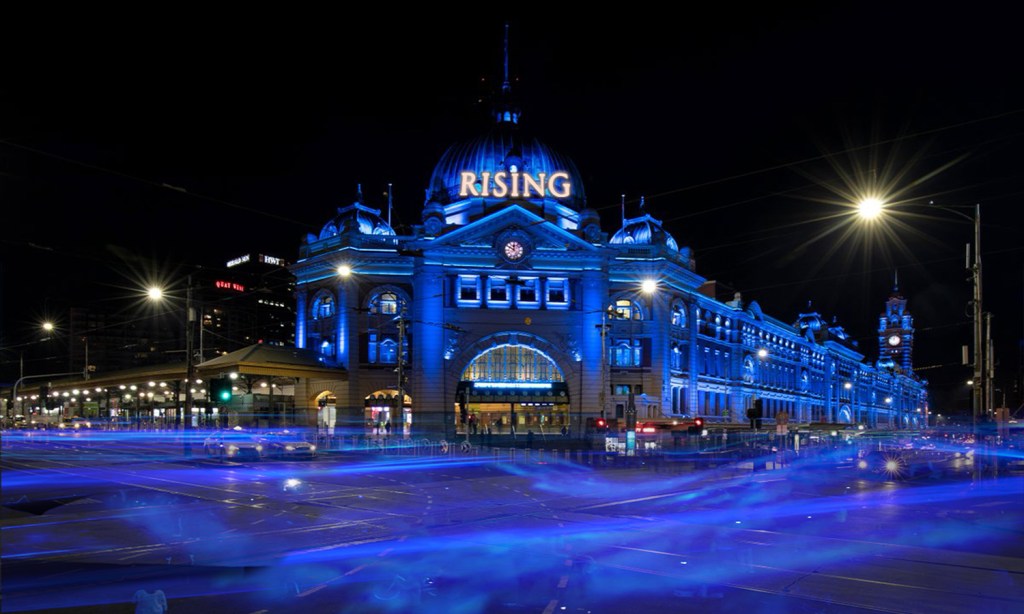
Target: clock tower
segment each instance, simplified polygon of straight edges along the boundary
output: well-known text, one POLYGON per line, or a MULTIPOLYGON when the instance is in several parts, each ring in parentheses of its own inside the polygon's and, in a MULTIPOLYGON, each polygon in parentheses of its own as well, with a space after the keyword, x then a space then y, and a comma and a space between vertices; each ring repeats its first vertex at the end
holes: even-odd
POLYGON ((900 293, 898 287, 898 276, 894 281, 894 286, 886 305, 885 311, 880 316, 878 333, 879 337, 879 354, 878 367, 883 368, 895 368, 908 375, 912 374, 913 322, 912 314, 906 309, 907 301, 900 293))

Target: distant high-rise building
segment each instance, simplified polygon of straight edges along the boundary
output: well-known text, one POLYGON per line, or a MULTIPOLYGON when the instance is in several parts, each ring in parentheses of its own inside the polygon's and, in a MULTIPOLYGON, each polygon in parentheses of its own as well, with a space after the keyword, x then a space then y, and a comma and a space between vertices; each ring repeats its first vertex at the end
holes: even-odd
POLYGON ((201 349, 202 359, 258 343, 282 346, 294 346, 294 277, 287 268, 288 262, 281 258, 254 253, 240 256, 227 262, 225 270, 214 273, 206 272, 195 277, 194 297, 200 309, 200 334, 196 342, 197 350, 201 349))
MULTIPOLYGON (((261 254, 248 254, 230 261, 224 269, 205 269, 192 275, 193 304, 200 323, 194 341, 196 363, 257 343, 282 346, 294 346, 294 279, 283 259, 261 254)), ((184 288, 179 288, 171 302, 141 305, 134 309, 98 306, 70 308, 66 332, 67 372, 103 372, 185 360, 184 288)))

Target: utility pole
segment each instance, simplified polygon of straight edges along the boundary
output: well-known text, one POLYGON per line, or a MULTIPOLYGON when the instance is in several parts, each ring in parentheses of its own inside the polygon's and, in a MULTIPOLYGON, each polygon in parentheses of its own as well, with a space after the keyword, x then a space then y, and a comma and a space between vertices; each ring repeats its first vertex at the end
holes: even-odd
POLYGON ((979 415, 986 399, 985 392, 986 387, 984 365, 983 318, 982 291, 982 269, 980 241, 981 237, 980 205, 976 205, 974 219, 974 257, 973 266, 967 267, 972 271, 973 289, 973 305, 974 345, 973 368, 974 378, 972 416, 972 431, 977 443, 979 436, 979 431, 978 427, 979 415))
POLYGON ((183 411, 183 450, 186 457, 191 456, 191 443, 189 439, 189 433, 191 426, 193 407, 193 399, 192 388, 195 377, 195 369, 193 353, 194 337, 194 316, 192 296, 192 276, 188 274, 186 293, 186 367, 185 400, 183 411))
POLYGON ((985 347, 986 349, 985 362, 986 371, 985 376, 985 389, 986 401, 985 408, 988 415, 986 419, 993 419, 995 406, 995 389, 994 380, 995 376, 994 363, 994 348, 992 340, 992 322, 993 314, 990 312, 986 314, 986 332, 985 347))
POLYGON ((607 323, 608 312, 605 308, 602 312, 601 337, 601 386, 599 396, 599 401, 600 417, 605 419, 606 401, 606 396, 608 384, 607 381, 607 356, 606 341, 608 324, 607 323))
POLYGON ((404 346, 405 324, 405 307, 403 302, 401 311, 397 319, 398 321, 397 373, 397 388, 398 392, 395 407, 395 415, 391 415, 392 429, 398 424, 403 424, 404 430, 404 346))

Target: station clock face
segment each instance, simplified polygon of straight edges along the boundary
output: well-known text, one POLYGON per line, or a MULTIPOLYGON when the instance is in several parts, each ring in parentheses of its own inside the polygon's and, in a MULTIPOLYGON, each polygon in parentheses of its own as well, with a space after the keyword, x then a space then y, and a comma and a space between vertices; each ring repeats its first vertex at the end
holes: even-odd
POLYGON ((898 335, 891 335, 888 339, 888 344, 893 347, 898 346, 901 342, 901 337, 898 335))
POLYGON ((504 257, 510 261, 516 262, 522 259, 525 255, 525 248, 519 241, 511 240, 504 244, 503 249, 504 257))

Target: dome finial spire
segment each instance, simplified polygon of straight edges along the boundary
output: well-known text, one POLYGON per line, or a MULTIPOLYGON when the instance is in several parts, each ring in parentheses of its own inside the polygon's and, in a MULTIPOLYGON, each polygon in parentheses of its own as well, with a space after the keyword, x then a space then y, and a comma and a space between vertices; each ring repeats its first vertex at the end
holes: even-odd
POLYGON ((622 227, 625 227, 626 223, 625 204, 625 196, 624 192, 621 196, 621 213, 622 227))
POLYGON ((898 283, 898 269, 894 269, 894 281, 893 290, 894 294, 899 292, 898 283))

